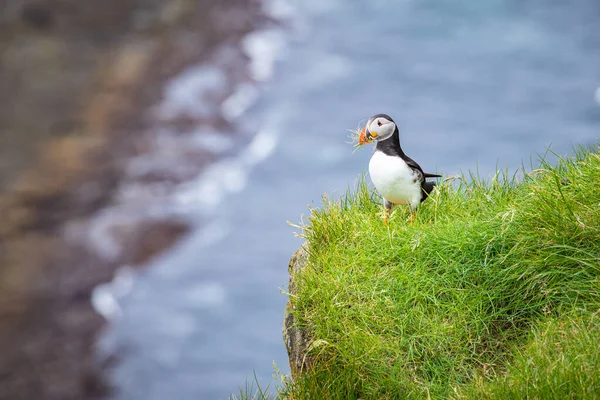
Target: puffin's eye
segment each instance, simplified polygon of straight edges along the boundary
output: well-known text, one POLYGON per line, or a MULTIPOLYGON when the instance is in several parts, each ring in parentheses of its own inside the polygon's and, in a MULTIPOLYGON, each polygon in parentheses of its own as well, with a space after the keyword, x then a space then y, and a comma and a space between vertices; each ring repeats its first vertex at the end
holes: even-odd
POLYGON ((381 120, 380 122, 378 119, 377 124, 378 126, 382 126, 381 120))

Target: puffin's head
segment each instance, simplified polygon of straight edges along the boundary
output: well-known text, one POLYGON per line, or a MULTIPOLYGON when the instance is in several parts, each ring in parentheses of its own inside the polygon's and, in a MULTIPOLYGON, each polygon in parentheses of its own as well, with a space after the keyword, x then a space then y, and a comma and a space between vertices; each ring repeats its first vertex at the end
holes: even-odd
POLYGON ((396 128, 396 125, 392 118, 385 114, 378 114, 371 117, 368 121, 366 125, 360 133, 359 138, 359 145, 363 145, 374 141, 378 141, 388 139, 394 132, 396 128))

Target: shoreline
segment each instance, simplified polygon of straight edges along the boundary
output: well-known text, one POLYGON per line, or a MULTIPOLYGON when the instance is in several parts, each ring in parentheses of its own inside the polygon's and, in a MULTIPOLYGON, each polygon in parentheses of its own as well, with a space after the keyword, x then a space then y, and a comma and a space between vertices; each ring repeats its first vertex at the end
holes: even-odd
MULTIPOLYGON (((0 384, 0 398, 79 399, 103 396, 110 392, 110 382, 106 381, 96 360, 95 342, 106 322, 94 309, 90 300, 96 285, 110 281, 121 266, 145 267, 152 258, 170 247, 192 228, 201 223, 169 211, 161 215, 151 211, 165 199, 151 192, 161 185, 165 194, 178 185, 193 179, 222 155, 205 145, 189 146, 195 139, 187 132, 210 129, 217 136, 234 143, 244 139, 235 135, 236 128, 222 116, 220 107, 239 84, 253 81, 241 46, 243 37, 269 24, 258 3, 238 1, 225 7, 214 4, 201 11, 185 0, 163 6, 158 3, 144 10, 145 26, 128 26, 138 11, 131 3, 119 9, 131 18, 120 17, 120 31, 111 38, 101 37, 102 21, 90 28, 90 46, 104 40, 102 49, 89 57, 95 61, 80 65, 79 75, 87 78, 81 86, 59 94, 80 99, 49 116, 44 115, 44 104, 40 105, 40 125, 33 125, 33 131, 49 120, 69 120, 70 124, 54 123, 44 139, 37 139, 25 159, 6 167, 4 190, 0 195, 0 214, 4 222, 0 230, 0 312, 4 317, 0 323, 0 374, 6 377, 0 384), (237 50, 237 56, 221 59, 227 84, 208 92, 205 104, 213 112, 203 116, 176 113, 157 118, 156 110, 170 82, 189 68, 213 61, 223 46, 237 50), (158 131, 166 132, 183 154, 160 165, 165 144, 158 131), (115 252, 105 251, 97 246, 107 238, 121 246, 115 252), (135 160, 150 163, 151 168, 141 172, 135 169, 135 160), (112 219, 97 222, 110 209, 119 210, 112 219), (180 174, 172 174, 171 167, 183 164, 188 168, 180 174), (223 29, 223 18, 236 21, 223 29)), ((71 34, 87 28, 78 24, 89 18, 115 18, 89 6, 74 7, 71 20, 48 7, 31 5, 25 6, 15 21, 15 30, 29 32, 30 47, 43 53, 50 42, 61 51, 39 56, 43 60, 59 56, 76 58, 86 44, 69 42, 71 34)), ((104 359, 104 368, 115 362, 116 356, 104 359)), ((30 108, 25 115, 28 119, 37 110, 30 108)), ((12 121, 12 129, 18 129, 19 123, 12 121)), ((208 89, 200 84, 199 91, 208 89)))

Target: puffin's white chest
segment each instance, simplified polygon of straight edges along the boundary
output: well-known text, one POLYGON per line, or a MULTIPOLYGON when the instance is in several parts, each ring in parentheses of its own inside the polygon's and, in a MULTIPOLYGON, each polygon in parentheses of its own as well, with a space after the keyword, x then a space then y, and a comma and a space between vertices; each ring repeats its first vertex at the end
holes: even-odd
POLYGON ((414 210, 418 206, 422 197, 421 183, 417 172, 413 171, 400 157, 394 156, 389 156, 380 151, 376 151, 371 158, 369 165, 369 171, 370 177, 375 187, 382 196, 388 201, 394 204, 410 204, 414 210))

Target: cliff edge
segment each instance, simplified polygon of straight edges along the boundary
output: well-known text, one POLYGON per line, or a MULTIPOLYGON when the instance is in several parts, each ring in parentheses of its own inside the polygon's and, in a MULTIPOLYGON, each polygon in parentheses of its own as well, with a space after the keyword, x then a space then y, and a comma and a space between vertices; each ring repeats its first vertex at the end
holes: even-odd
MULTIPOLYGON (((285 309, 283 330, 282 333, 287 352, 292 375, 292 379, 296 379, 304 371, 310 366, 310 358, 307 353, 310 343, 310 338, 308 329, 303 329, 296 324, 296 320, 293 313, 294 307, 292 302, 288 301, 285 309)), ((290 260, 288 268, 289 276, 288 295, 293 296, 297 291, 297 278, 300 271, 307 265, 309 256, 306 243, 305 243, 294 253, 290 260)))
POLYGON ((307 243, 291 258, 289 296, 283 331, 293 378, 283 391, 289 399, 326 399, 511 399, 532 398, 555 399, 600 397, 600 323, 600 186, 591 183, 600 181, 600 159, 597 146, 577 151, 572 158, 560 159, 555 166, 543 161, 538 169, 508 177, 500 172, 489 181, 461 179, 444 181, 420 208, 412 225, 409 211, 399 206, 392 214, 388 226, 381 223, 380 204, 364 181, 340 200, 325 200, 323 205, 311 211, 308 224, 301 227, 307 243))

